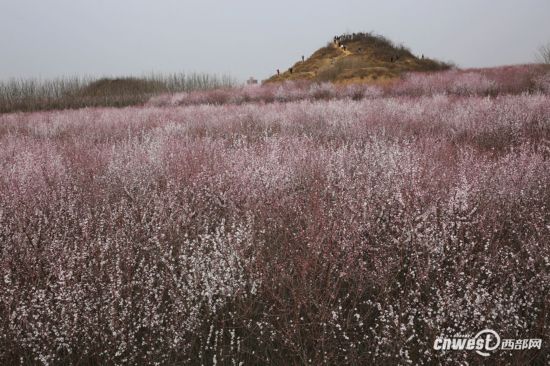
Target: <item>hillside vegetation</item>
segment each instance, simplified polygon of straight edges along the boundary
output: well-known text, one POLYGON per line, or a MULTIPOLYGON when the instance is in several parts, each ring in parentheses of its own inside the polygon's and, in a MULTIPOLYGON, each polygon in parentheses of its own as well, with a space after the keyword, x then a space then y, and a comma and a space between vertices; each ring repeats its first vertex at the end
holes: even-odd
POLYGON ((277 82, 291 80, 305 80, 343 82, 379 81, 387 79, 392 79, 399 76, 404 72, 423 71, 439 71, 449 69, 451 65, 421 56, 417 58, 410 50, 403 46, 396 46, 393 42, 382 36, 369 33, 354 33, 337 36, 324 47, 319 49, 309 58, 296 63, 287 70, 269 78, 266 82, 277 82))
POLYGON ((187 74, 183 73, 166 75, 152 75, 139 78, 135 77, 102 78, 98 79, 82 77, 66 78, 60 78, 49 80, 27 79, 14 79, 6 81, 0 81, 0 113, 35 111, 39 110, 72 109, 87 107, 121 107, 142 104, 155 95, 166 93, 185 92, 197 90, 205 90, 223 87, 234 86, 236 82, 230 77, 196 73, 187 74))
POLYGON ((295 82, 189 93, 135 107, 0 114, 0 365, 48 366, 351 365, 550 365, 550 280, 550 74, 533 65, 480 70, 456 70, 434 73, 413 73, 388 86, 295 82), (492 328, 503 339, 541 339, 541 346, 515 350, 492 349, 487 359, 470 350, 435 350, 436 338, 476 332, 492 328))
POLYGON ((292 80, 279 83, 265 83, 261 85, 249 85, 237 87, 156 95, 150 99, 146 105, 159 107, 168 106, 187 106, 205 104, 223 105, 227 104, 266 103, 280 103, 307 100, 351 99, 356 100, 408 96, 426 96, 441 95, 493 97, 507 95, 550 93, 550 69, 544 65, 532 64, 530 65, 518 65, 476 69, 454 69, 436 72, 413 72, 404 74, 399 78, 381 83, 355 83, 351 84, 313 81, 307 80, 292 80))

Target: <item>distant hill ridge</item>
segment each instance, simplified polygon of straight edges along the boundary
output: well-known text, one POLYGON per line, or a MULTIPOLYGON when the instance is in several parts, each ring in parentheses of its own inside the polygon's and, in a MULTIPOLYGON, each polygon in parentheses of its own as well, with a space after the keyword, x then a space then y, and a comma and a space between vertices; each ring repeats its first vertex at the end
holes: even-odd
POLYGON ((286 70, 281 70, 265 82, 276 82, 290 80, 308 80, 319 81, 346 82, 373 81, 396 78, 404 72, 419 71, 437 71, 449 69, 451 65, 422 56, 417 58, 410 50, 403 46, 397 46, 391 41, 383 36, 370 33, 352 33, 333 37, 332 41, 312 54, 309 58, 300 60, 286 70))

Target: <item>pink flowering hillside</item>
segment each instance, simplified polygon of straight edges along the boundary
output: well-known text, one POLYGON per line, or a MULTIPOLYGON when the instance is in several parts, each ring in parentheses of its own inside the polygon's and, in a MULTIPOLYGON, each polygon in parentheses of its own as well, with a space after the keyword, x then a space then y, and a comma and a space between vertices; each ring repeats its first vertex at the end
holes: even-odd
POLYGON ((400 78, 390 82, 382 83, 367 83, 335 84, 328 82, 314 82, 301 80, 295 81, 286 81, 282 83, 266 83, 260 86, 256 85, 208 90, 202 90, 179 93, 163 94, 152 97, 148 102, 147 106, 183 106, 203 104, 213 104, 218 105, 231 104, 284 102, 306 100, 351 99, 357 100, 401 96, 417 97, 441 94, 445 95, 468 96, 490 96, 541 93, 550 93, 550 69, 543 65, 521 65, 492 68, 460 70, 456 69, 431 73, 413 72, 405 74, 400 78))
POLYGON ((0 115, 0 365, 545 365, 550 363, 550 108, 549 74, 526 67, 483 71, 451 71, 439 74, 412 75, 389 88, 375 87, 291 84, 169 95, 150 101, 147 106, 118 109, 95 108, 0 115), (434 350, 436 337, 475 333, 492 328, 503 339, 543 339, 541 348, 493 351, 487 358, 472 351, 434 350))

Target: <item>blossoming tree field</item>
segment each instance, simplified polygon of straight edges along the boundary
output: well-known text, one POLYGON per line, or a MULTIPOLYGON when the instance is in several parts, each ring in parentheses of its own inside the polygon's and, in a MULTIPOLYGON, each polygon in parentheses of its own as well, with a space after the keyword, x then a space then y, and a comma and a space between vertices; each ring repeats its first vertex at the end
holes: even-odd
POLYGON ((102 108, 0 115, 0 364, 45 365, 293 365, 545 364, 549 363, 550 322, 550 74, 529 65, 515 68, 413 75, 391 86, 271 85, 155 97, 144 106, 115 109, 102 108), (435 351, 432 344, 439 334, 474 333, 488 327, 509 338, 542 338, 543 350, 503 351, 484 359, 473 352, 435 351))

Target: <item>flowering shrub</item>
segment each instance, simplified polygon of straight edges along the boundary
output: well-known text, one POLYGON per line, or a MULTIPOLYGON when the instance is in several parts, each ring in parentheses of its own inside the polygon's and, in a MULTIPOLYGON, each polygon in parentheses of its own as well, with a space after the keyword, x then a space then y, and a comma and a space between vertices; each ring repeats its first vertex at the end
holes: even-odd
POLYGON ((497 91, 497 83, 479 72, 464 72, 455 70, 428 74, 413 73, 406 76, 404 80, 396 85, 392 91, 399 95, 428 95, 448 93, 459 95, 476 95, 493 93, 497 91))
POLYGON ((408 73, 400 80, 381 86, 365 84, 337 85, 330 83, 312 83, 305 81, 300 81, 248 86, 243 87, 190 92, 156 96, 149 100, 148 106, 185 106, 201 104, 241 104, 250 102, 263 103, 326 99, 351 99, 355 100, 397 96, 428 96, 439 94, 466 96, 488 96, 541 92, 548 94, 547 78, 544 67, 539 65, 520 65, 483 69, 455 70, 427 73, 408 73))
POLYGON ((456 96, 422 89, 421 96, 385 96, 382 89, 358 86, 274 86, 217 91, 222 105, 192 105, 206 94, 175 95, 158 104, 170 106, 0 115, 0 363, 53 365, 216 364, 238 365, 257 364, 377 364, 544 364, 550 361, 548 353, 538 350, 502 351, 483 359, 474 352, 433 350, 434 339, 441 334, 472 333, 489 327, 507 338, 543 338, 543 348, 549 340, 550 246, 550 98, 544 93, 482 97, 491 81, 465 73, 450 88, 456 96), (288 103, 244 103, 270 99, 288 103))
POLYGON ((432 73, 413 73, 406 75, 404 79, 391 87, 389 92, 393 95, 424 95, 442 94, 461 95, 496 95, 529 93, 539 91, 546 92, 543 88, 537 87, 536 82, 544 73, 544 67, 540 65, 522 65, 518 66, 508 66, 482 69, 454 70, 432 73))
POLYGON ((550 94, 550 70, 548 73, 542 74, 535 79, 535 84, 537 88, 547 94, 550 94))

